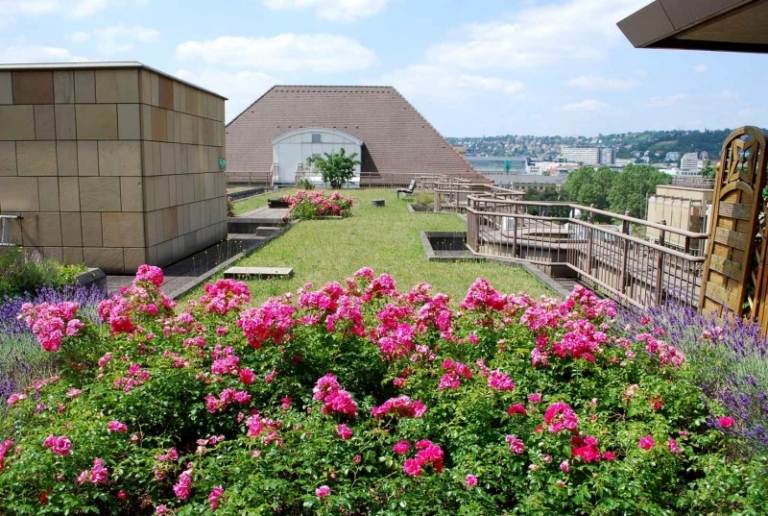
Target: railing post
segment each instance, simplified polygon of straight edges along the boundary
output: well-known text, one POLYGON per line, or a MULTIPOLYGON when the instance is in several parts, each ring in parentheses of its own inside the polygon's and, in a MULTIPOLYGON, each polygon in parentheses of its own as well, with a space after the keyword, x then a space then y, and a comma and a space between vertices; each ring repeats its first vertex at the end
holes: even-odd
MULTIPOLYGON (((659 249, 656 266, 657 272, 655 290, 656 288, 655 297, 655 302, 657 306, 661 305, 663 298, 663 277, 664 273, 663 269, 664 255, 659 249)), ((659 244, 663 248, 665 245, 665 231, 660 229, 659 244)), ((663 220, 659 223, 666 226, 666 220, 663 220)))
MULTIPOLYGON (((622 266, 620 274, 620 291, 623 295, 626 290, 628 261, 629 241, 627 238, 622 238, 622 266)), ((626 220, 622 220, 622 235, 629 235, 629 222, 626 220)), ((625 216, 629 216, 629 210, 625 211, 625 216)))
POLYGON ((435 188, 434 194, 433 207, 433 212, 438 214, 439 210, 439 202, 440 196, 441 194, 435 188))
POLYGON ((512 217, 512 223, 513 241, 512 256, 513 258, 517 256, 517 217, 512 217))
POLYGON ((590 225, 589 230, 588 244, 587 253, 587 271, 589 275, 592 275, 593 251, 593 242, 594 232, 592 227, 590 225))

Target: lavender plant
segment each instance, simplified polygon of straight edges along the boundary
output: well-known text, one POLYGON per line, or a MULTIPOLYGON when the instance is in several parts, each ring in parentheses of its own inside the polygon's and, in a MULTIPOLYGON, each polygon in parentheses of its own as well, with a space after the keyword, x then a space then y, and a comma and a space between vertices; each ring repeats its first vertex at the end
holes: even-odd
POLYGON ((97 320, 96 306, 105 297, 103 292, 95 286, 84 287, 80 286, 67 286, 62 289, 42 288, 35 293, 12 297, 4 297, 0 301, 0 406, 4 406, 4 400, 12 393, 21 389, 35 379, 46 377, 54 373, 56 366, 54 355, 44 352, 18 315, 24 303, 55 303, 63 301, 72 301, 78 303, 81 307, 80 313, 93 321, 97 320))
POLYGON ((658 334, 684 351, 697 381, 713 404, 713 411, 721 410, 735 419, 735 425, 726 428, 722 426, 714 413, 710 425, 718 427, 724 432, 736 434, 758 449, 768 449, 768 342, 761 337, 758 325, 741 319, 731 318, 724 321, 714 317, 700 314, 691 308, 672 305, 649 308, 642 313, 626 312, 621 315, 629 331, 650 331, 658 334))

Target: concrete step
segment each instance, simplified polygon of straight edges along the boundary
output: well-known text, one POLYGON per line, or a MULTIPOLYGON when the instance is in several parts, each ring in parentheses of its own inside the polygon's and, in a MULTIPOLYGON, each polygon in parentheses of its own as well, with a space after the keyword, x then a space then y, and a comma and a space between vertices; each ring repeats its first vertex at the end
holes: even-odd
POLYGON ((251 267, 237 266, 235 267, 231 267, 224 272, 224 276, 229 278, 250 279, 288 278, 290 278, 293 274, 293 267, 251 267))

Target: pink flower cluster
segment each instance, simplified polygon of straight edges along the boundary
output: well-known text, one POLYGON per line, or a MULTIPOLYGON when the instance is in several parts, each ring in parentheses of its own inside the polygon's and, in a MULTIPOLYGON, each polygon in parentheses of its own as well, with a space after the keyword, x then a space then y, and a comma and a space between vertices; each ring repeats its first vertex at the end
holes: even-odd
POLYGON ((107 483, 109 478, 109 471, 105 464, 104 460, 100 458, 95 458, 92 467, 89 469, 84 470, 77 476, 77 484, 82 485, 86 483, 90 483, 93 485, 102 485, 107 483))
POLYGON ((98 307, 98 313, 101 321, 109 323, 113 334, 132 333, 137 329, 138 322, 135 316, 144 316, 155 317, 161 314, 171 314, 175 304, 173 300, 158 290, 164 280, 163 272, 159 267, 143 264, 138 268, 137 273, 131 285, 121 289, 119 293, 101 302, 98 307))
POLYGON ((468 366, 460 362, 458 362, 448 358, 443 361, 442 367, 446 372, 441 378, 438 385, 438 389, 442 390, 446 389, 450 389, 454 390, 460 387, 462 379, 470 379, 474 376, 468 366))
POLYGON ((636 335, 637 340, 646 343, 646 351, 651 354, 656 356, 662 366, 670 366, 676 368, 680 368, 685 361, 685 356, 682 351, 673 346, 662 341, 647 333, 636 335))
POLYGON ((0 471, 4 470, 5 462, 5 458, 7 454, 14 445, 14 441, 8 439, 0 441, 0 471))
POLYGON ((323 402, 322 413, 327 414, 337 413, 355 417, 357 413, 357 405, 350 393, 342 389, 335 375, 329 373, 318 379, 313 389, 313 399, 318 400, 323 402))
POLYGON ((109 433, 123 433, 127 432, 128 428, 126 424, 117 420, 111 420, 107 425, 107 429, 109 433))
POLYGON ((216 375, 223 375, 238 374, 240 360, 238 356, 234 354, 233 348, 229 346, 224 348, 217 344, 211 352, 212 359, 211 372, 216 375))
POLYGON ((601 350, 601 347, 607 342, 608 338, 607 334, 601 331, 598 331, 590 321, 582 319, 574 321, 569 320, 564 323, 566 331, 561 340, 552 344, 552 350, 554 354, 561 358, 569 357, 575 359, 581 359, 591 362, 595 362, 596 356, 601 350))
POLYGON ((114 388, 122 390, 125 392, 129 392, 135 388, 144 384, 150 379, 151 375, 149 371, 143 368, 137 363, 131 363, 127 371, 126 375, 116 378, 113 383, 114 388))
POLYGON ((213 283, 206 284, 204 294, 199 298, 198 302, 202 307, 205 312, 224 315, 232 311, 238 311, 250 301, 251 297, 250 291, 245 283, 230 279, 220 279, 213 283))
POLYGON ((210 394, 205 397, 205 403, 207 411, 213 414, 223 411, 228 406, 232 404, 245 405, 249 404, 252 398, 251 394, 246 391, 238 390, 231 388, 226 388, 220 392, 218 397, 210 394))
POLYGON ((282 344, 295 323, 293 316, 296 309, 291 305, 276 299, 270 299, 261 306, 256 308, 251 308, 242 313, 236 323, 242 330, 245 335, 250 346, 257 350, 268 340, 275 344, 282 344))
POLYGON ((282 422, 263 417, 257 413, 250 416, 246 422, 247 432, 247 436, 253 438, 262 437, 262 442, 266 445, 273 444, 271 443, 281 444, 282 440, 279 435, 279 431, 282 426, 282 422))
POLYGON ((472 284, 460 305, 461 308, 468 311, 481 312, 490 310, 495 311, 503 310, 506 306, 507 300, 506 296, 500 293, 495 289, 491 285, 485 278, 477 278, 472 284))
POLYGON ((179 500, 185 501, 190 497, 192 486, 192 480, 193 470, 191 462, 187 468, 180 475, 173 487, 173 491, 175 495, 179 500))
POLYGON ((495 370, 490 372, 487 383, 489 387, 495 390, 500 391, 513 391, 515 388, 515 384, 511 377, 510 377, 505 373, 499 370, 495 370))
POLYGON ((48 352, 55 352, 59 350, 65 337, 72 337, 78 335, 84 324, 80 319, 76 318, 78 305, 72 302, 62 302, 58 303, 44 303, 37 305, 23 303, 19 318, 23 318, 28 327, 37 339, 43 349, 48 352))
POLYGON ((55 454, 61 456, 66 456, 70 455, 72 447, 71 440, 65 436, 60 436, 48 435, 43 442, 43 446, 51 450, 55 454))
POLYGON ((549 432, 554 433, 558 433, 563 430, 573 431, 577 430, 579 421, 577 415, 567 403, 563 402, 554 402, 547 407, 544 414, 544 421, 548 428, 549 432))
POLYGON ((224 489, 221 485, 213 487, 209 494, 208 498, 210 510, 215 512, 219 507, 222 497, 224 493, 224 489))
POLYGON ((508 434, 505 438, 511 452, 516 455, 521 455, 525 450, 525 446, 524 442, 520 438, 513 434, 508 434))
POLYGON ((423 416, 427 409, 426 405, 421 400, 413 400, 405 394, 394 398, 390 398, 380 405, 372 408, 371 413, 373 417, 380 418, 389 414, 404 417, 417 418, 423 416))
POLYGON ((306 191, 302 190, 292 195, 286 195, 281 199, 289 204, 292 212, 297 205, 305 203, 313 207, 314 216, 347 216, 353 204, 353 199, 344 196, 337 192, 329 194, 322 191, 306 191))
POLYGON ((415 443, 415 448, 417 452, 415 456, 405 460, 403 467, 404 472, 408 475, 414 477, 421 475, 425 466, 431 465, 435 472, 439 473, 443 470, 444 464, 444 452, 440 446, 428 440, 424 439, 415 443))
POLYGON ((164 281, 164 274, 161 268, 147 264, 143 264, 138 267, 135 277, 135 282, 148 281, 156 287, 160 287, 164 281))

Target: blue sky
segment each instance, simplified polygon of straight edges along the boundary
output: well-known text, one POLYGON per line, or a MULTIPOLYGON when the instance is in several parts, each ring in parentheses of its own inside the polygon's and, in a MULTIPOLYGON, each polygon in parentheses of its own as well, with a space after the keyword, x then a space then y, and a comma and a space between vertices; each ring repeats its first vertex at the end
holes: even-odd
POLYGON ((768 106, 763 97, 768 78, 768 55, 633 49, 614 24, 651 0, 223 0, 218 2, 190 0, 0 0, 0 62, 37 62, 87 60, 137 60, 228 96, 227 117, 232 118, 273 84, 391 84, 398 88, 445 136, 475 136, 500 134, 583 135, 651 129, 709 129, 750 125, 768 126, 768 106))

